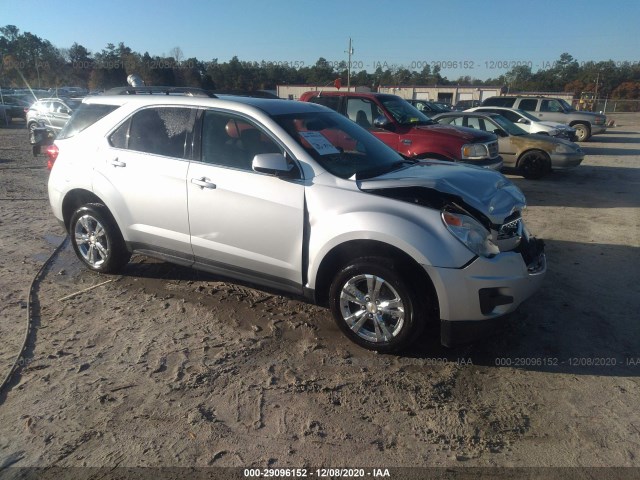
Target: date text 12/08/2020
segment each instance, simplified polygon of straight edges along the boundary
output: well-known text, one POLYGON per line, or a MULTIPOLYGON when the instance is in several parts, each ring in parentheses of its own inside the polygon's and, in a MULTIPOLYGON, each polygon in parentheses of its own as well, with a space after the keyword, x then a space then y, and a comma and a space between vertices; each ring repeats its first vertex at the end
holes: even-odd
POLYGON ((392 478, 389 469, 383 468, 318 468, 314 469, 300 468, 248 468, 243 471, 244 478, 305 478, 311 477, 326 478, 333 478, 337 477, 344 478, 363 478, 367 477, 382 478, 392 478))

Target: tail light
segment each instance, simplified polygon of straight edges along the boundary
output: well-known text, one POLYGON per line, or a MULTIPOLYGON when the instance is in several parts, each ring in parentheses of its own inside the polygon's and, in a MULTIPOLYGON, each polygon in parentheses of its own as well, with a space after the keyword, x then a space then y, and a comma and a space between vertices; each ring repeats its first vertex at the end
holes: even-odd
POLYGON ((58 156, 59 152, 59 151, 58 147, 54 144, 49 146, 46 149, 46 154, 48 159, 47 162, 47 169, 50 170, 52 169, 55 162, 58 156))

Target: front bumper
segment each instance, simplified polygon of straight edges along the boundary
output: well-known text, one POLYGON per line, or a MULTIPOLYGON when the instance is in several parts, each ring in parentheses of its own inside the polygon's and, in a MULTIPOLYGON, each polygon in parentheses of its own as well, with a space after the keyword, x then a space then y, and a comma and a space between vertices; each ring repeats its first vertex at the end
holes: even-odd
POLYGON ((501 317, 512 312, 525 300, 540 288, 546 273, 546 259, 542 241, 531 238, 523 239, 518 251, 503 252, 492 258, 477 257, 471 263, 460 269, 424 266, 432 280, 438 296, 441 324, 441 342, 448 346, 459 342, 461 337, 466 341, 470 339, 466 333, 471 332, 471 338, 501 317))
POLYGON ((561 154, 557 153, 553 153, 550 155, 551 165, 552 169, 562 169, 573 168, 579 166, 583 160, 585 155, 583 151, 579 150, 574 153, 561 154))

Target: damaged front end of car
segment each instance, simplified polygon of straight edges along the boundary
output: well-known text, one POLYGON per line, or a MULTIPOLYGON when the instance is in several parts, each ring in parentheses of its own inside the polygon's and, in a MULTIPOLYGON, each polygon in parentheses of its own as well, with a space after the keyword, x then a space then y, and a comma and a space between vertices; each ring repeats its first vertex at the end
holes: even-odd
POLYGON ((451 235, 474 255, 472 259, 456 266, 423 265, 437 289, 441 322, 441 342, 446 345, 461 343, 478 337, 480 331, 494 329, 491 321, 512 312, 539 288, 546 271, 546 261, 543 242, 530 234, 522 218, 526 203, 523 193, 501 174, 463 166, 443 165, 438 162, 427 162, 418 166, 361 183, 360 188, 368 193, 439 210, 442 224, 451 235))

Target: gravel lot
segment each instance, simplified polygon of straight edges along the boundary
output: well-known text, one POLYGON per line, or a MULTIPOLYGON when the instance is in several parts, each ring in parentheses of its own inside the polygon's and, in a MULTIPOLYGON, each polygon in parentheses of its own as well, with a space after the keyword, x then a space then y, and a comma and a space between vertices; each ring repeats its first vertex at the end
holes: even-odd
MULTIPOLYGON (((360 349, 342 336, 326 310, 293 299, 230 283, 208 275, 136 255, 122 276, 101 276, 82 270, 69 245, 63 249, 36 284, 34 302, 35 325, 18 373, 0 395, 0 466, 197 466, 290 467, 503 466, 640 467, 640 413, 638 409, 640 354, 640 114, 608 115, 618 126, 582 145, 588 156, 578 170, 555 173, 538 182, 510 176, 525 192, 529 205, 524 217, 532 233, 546 240, 549 269, 543 289, 518 309, 502 329, 486 340, 454 349, 440 348, 435 331, 428 332, 408 356, 384 356, 360 349), (61 298, 106 281, 110 282, 65 300, 61 298)), ((32 158, 24 125, 15 124, 0 130, 0 382, 7 374, 21 346, 26 325, 29 288, 34 276, 65 235, 51 214, 46 194, 47 173, 43 157, 32 158)))

